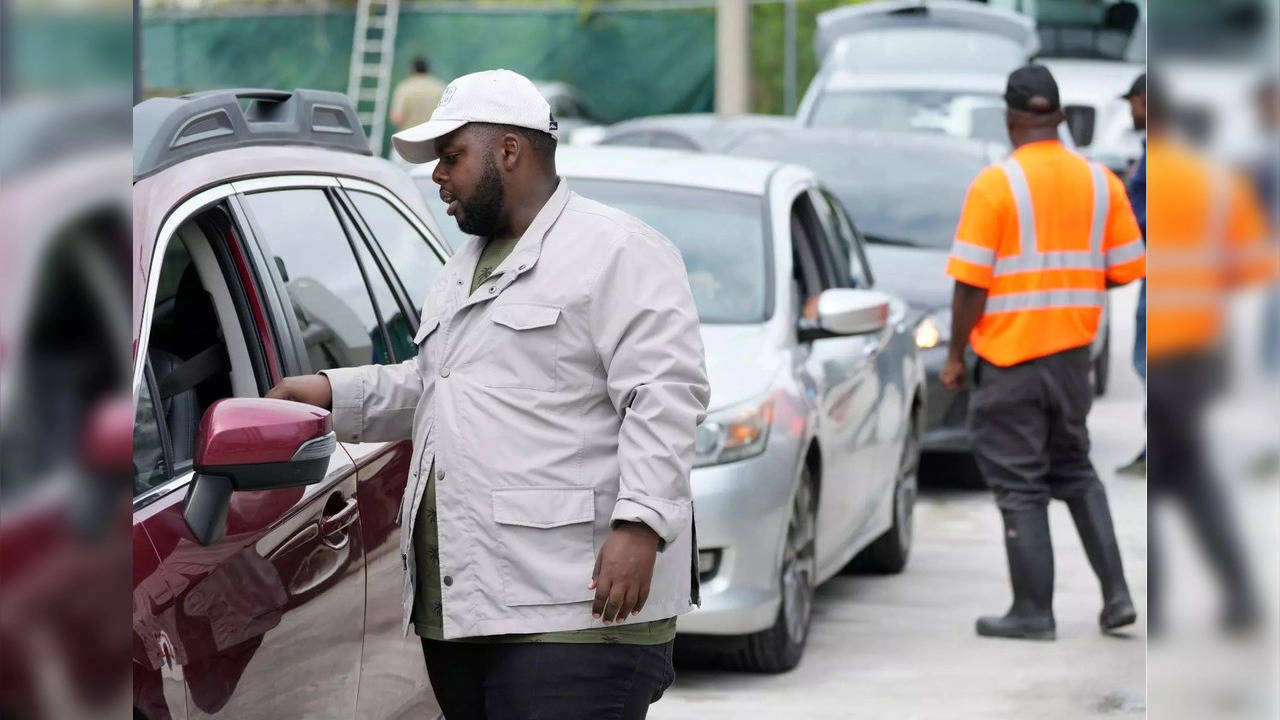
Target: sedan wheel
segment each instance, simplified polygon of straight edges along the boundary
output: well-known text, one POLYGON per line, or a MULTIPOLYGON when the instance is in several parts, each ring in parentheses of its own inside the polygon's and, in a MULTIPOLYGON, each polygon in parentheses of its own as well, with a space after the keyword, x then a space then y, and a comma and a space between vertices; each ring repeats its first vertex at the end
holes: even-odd
POLYGON ((913 541, 914 511, 917 496, 921 449, 922 418, 917 414, 906 436, 894 487, 893 525, 855 558, 851 564, 851 569, 884 574, 898 574, 905 568, 913 541))

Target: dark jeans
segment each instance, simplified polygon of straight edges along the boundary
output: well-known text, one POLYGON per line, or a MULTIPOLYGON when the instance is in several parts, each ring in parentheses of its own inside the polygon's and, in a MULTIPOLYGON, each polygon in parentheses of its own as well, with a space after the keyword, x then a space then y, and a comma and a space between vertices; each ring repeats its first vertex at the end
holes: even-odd
POLYGON ((1087 345, 1002 368, 980 359, 974 374, 974 386, 970 395, 969 428, 975 458, 1002 511, 1024 511, 1047 507, 1051 498, 1066 500, 1083 495, 1100 482, 1089 458, 1090 443, 1086 421, 1094 393, 1089 379, 1090 359, 1087 345))
POLYGON ((446 720, 643 720, 651 703, 657 701, 676 678, 672 663, 672 642, 656 645, 540 643, 491 644, 446 642, 422 639, 429 678, 446 720))

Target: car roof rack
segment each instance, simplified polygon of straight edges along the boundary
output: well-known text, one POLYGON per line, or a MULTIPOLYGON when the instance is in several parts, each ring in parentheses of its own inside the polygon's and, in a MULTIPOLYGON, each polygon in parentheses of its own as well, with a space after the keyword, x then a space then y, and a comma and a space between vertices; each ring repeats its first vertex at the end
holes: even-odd
POLYGON ((373 155, 351 100, 343 93, 303 89, 284 91, 265 89, 227 89, 201 92, 170 98, 151 98, 133 108, 133 174, 135 182, 179 162, 217 151, 242 147, 283 144, 312 146, 367 155, 373 155))

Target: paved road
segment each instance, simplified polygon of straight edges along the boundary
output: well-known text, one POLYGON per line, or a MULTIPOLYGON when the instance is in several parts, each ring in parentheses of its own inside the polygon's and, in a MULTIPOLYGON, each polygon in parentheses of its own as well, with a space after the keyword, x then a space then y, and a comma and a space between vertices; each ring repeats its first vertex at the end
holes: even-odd
POLYGON ((918 507, 914 551, 906 572, 896 577, 838 576, 819 589, 809 647, 799 668, 785 675, 769 676, 678 668, 678 682, 649 713, 654 720, 740 720, 746 718, 862 718, 895 720, 961 718, 1070 719, 1143 715, 1145 711, 1145 488, 1143 482, 1113 477, 1112 469, 1130 458, 1143 442, 1142 386, 1129 368, 1135 289, 1113 291, 1112 383, 1108 395, 1097 402, 1090 417, 1094 460, 1110 495, 1126 569, 1140 615, 1138 628, 1124 637, 1102 636, 1095 625, 1101 595, 1064 504, 1052 507, 1051 526, 1058 561, 1055 606, 1059 639, 1052 644, 984 639, 973 634, 976 615, 1004 611, 1010 598, 998 513, 986 491, 926 490, 918 507))

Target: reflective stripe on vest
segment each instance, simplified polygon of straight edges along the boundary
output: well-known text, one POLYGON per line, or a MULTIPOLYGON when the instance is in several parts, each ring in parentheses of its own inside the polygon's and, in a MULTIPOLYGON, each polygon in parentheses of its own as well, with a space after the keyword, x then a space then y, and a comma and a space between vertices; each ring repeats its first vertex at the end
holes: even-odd
POLYGON ((1093 194, 1093 211, 1088 250, 1074 251, 1040 250, 1037 245, 1034 206, 1028 181, 1020 164, 1013 157, 1000 164, 1009 182, 1018 218, 1019 236, 1019 252, 1015 255, 997 258, 993 275, 997 277, 1022 272, 1065 269, 1094 270, 1106 270, 1102 249, 1109 210, 1109 191, 1102 169, 1094 163, 1089 163, 1093 194))
MULTIPOLYGON (((1054 270, 1078 270, 1105 271, 1107 264, 1103 254, 1103 245, 1109 212, 1109 190, 1103 170, 1094 163, 1089 163, 1092 185, 1093 211, 1088 250, 1041 250, 1037 244, 1034 207, 1029 184, 1021 166, 1013 157, 1000 164, 1009 182, 1017 214, 1019 233, 1019 246, 1017 254, 996 258, 992 276, 999 277, 1021 273, 1054 270)), ((1067 307, 1102 307, 1105 302, 1105 290, 1068 288, 995 294, 988 296, 985 313, 990 314, 1067 307)))

